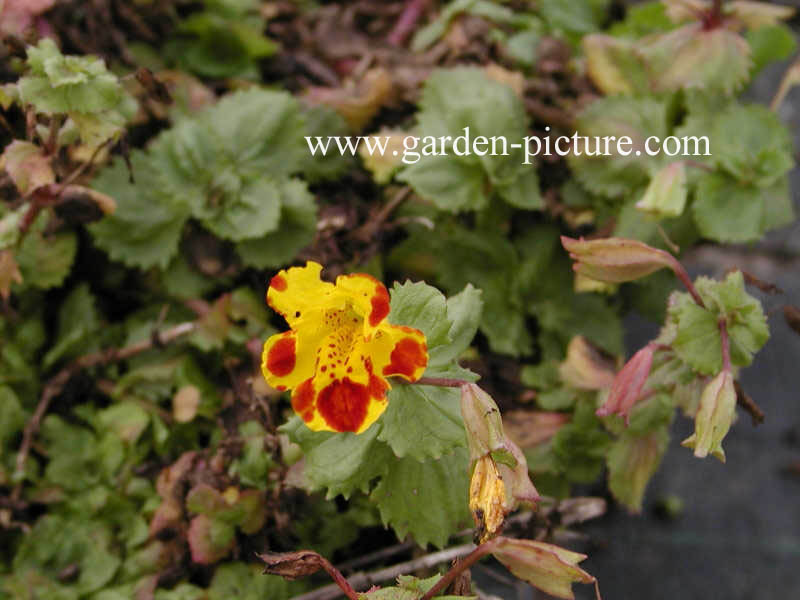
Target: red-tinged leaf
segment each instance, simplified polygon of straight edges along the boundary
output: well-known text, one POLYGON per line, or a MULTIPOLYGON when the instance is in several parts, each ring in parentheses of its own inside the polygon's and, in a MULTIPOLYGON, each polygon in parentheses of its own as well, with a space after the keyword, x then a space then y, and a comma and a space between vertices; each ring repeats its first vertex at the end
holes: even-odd
POLYGON ((204 483, 200 483, 191 489, 186 498, 186 508, 190 511, 198 514, 213 515, 219 512, 223 511, 229 507, 225 500, 220 492, 209 485, 204 483))
POLYGON ((575 336, 568 345, 566 359, 559 367, 559 372, 562 380, 571 387, 584 390, 598 390, 605 389, 611 386, 614 380, 616 368, 615 361, 603 353, 591 344, 582 336, 575 336))
POLYGON ((248 535, 255 533, 262 528, 266 520, 267 513, 265 499, 263 493, 257 490, 246 490, 240 494, 237 504, 242 510, 242 518, 239 526, 242 532, 248 535))
POLYGON ((548 594, 562 599, 575 600, 571 587, 573 583, 595 583, 596 579, 576 565, 587 557, 585 555, 573 552, 551 544, 529 540, 499 537, 491 542, 492 548, 491 553, 515 575, 548 594))
POLYGON ((570 257, 575 261, 574 270, 590 278, 611 283, 619 283, 637 280, 664 267, 675 269, 677 262, 675 258, 666 252, 649 246, 640 241, 620 238, 607 238, 587 241, 582 239, 578 240, 562 236, 561 241, 564 248, 570 253, 570 257))
POLYGON ((613 383, 605 404, 597 410, 597 416, 607 416, 611 414, 617 414, 624 417, 627 423, 630 417, 630 411, 639 399, 650 372, 656 347, 652 344, 648 344, 634 355, 617 375, 613 383))
POLYGON ((508 436, 523 449, 533 447, 546 441, 556 434, 561 427, 570 422, 571 418, 567 413, 521 410, 504 412, 503 417, 503 425, 508 436))
POLYGON ((191 520, 187 536, 192 558, 195 563, 206 565, 212 564, 226 557, 235 546, 235 531, 234 526, 226 522, 203 515, 200 515, 191 520))
POLYGON ((0 159, 0 166, 5 169, 21 194, 24 195, 38 188, 55 182, 55 176, 49 160, 44 154, 43 150, 30 142, 19 140, 14 140, 6 148, 0 159))

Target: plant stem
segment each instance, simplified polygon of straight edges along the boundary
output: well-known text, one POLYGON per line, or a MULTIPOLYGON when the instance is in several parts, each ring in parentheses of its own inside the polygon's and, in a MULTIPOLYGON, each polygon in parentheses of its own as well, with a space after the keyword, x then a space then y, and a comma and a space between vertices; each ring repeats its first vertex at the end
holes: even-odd
POLYGON ((477 562, 490 553, 494 546, 492 539, 476 548, 468 555, 454 564, 451 568, 420 600, 429 600, 439 593, 443 591, 464 571, 468 569, 477 562))
POLYGON ((678 278, 683 284, 694 300, 699 306, 705 308, 705 304, 697 291, 686 270, 680 262, 673 257, 672 266, 672 270, 678 278))
POLYGON ((320 557, 322 561, 322 565, 324 569, 334 581, 335 583, 350 600, 359 600, 359 595, 353 588, 349 582, 338 569, 331 564, 328 560, 323 557, 320 557))
POLYGON ((465 380, 453 378, 427 377, 422 377, 411 384, 436 386, 443 387, 455 387, 459 388, 471 382, 465 380))
POLYGON ((391 45, 398 46, 402 45, 411 33, 419 19, 427 7, 429 0, 408 0, 406 5, 397 22, 392 30, 389 34, 387 40, 391 45))

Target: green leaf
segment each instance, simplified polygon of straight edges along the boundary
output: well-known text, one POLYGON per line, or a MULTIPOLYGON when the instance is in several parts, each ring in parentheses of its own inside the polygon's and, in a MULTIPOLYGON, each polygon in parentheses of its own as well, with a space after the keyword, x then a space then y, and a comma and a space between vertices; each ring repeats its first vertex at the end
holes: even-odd
POLYGON ((422 282, 413 283, 409 281, 403 284, 396 283, 391 291, 391 310, 388 317, 388 321, 393 324, 413 327, 422 331, 425 335, 429 351, 438 346, 447 344, 451 341, 449 335, 451 325, 447 317, 447 305, 445 297, 439 290, 422 282))
POLYGON ((277 230, 261 238, 246 240, 235 245, 237 252, 245 264, 261 269, 276 268, 288 263, 294 258, 301 249, 312 242, 316 231, 317 207, 313 195, 309 192, 306 184, 299 180, 293 179, 281 184, 281 219, 277 230))
POLYGON ((668 445, 669 435, 667 428, 663 427, 648 434, 640 435, 626 432, 617 440, 613 444, 609 450, 607 458, 609 473, 609 487, 615 498, 633 512, 641 512, 642 502, 647 484, 659 466, 668 445))
POLYGON ((791 223, 794 219, 794 211, 788 187, 788 182, 785 178, 771 187, 763 188, 740 183, 728 176, 717 173, 709 173, 703 175, 698 182, 692 207, 694 219, 701 234, 705 237, 722 242, 742 242, 759 240, 766 231, 791 223))
POLYGON ((472 284, 468 284, 461 292, 447 299, 446 304, 447 320, 451 323, 448 335, 450 342, 430 349, 430 359, 429 364, 434 365, 444 364, 458 359, 461 354, 469 347, 477 331, 481 318, 483 308, 482 291, 472 286, 472 284))
POLYGON ((750 46, 753 65, 753 73, 758 73, 766 66, 771 63, 788 59, 797 50, 797 42, 791 28, 783 24, 766 25, 756 29, 746 30, 745 37, 750 46))
POLYGON ((719 318, 726 319, 729 337, 732 363, 737 366, 748 366, 752 361, 753 355, 765 344, 769 336, 769 331, 761 304, 746 292, 741 271, 733 271, 722 282, 703 277, 697 279, 696 286, 707 308, 698 307, 688 294, 676 294, 668 309, 670 321, 678 327, 672 346, 679 357, 698 373, 705 375, 716 375, 722 367, 721 341, 719 331, 719 318))
POLYGON ((265 489, 267 485, 269 472, 274 464, 269 453, 265 451, 264 444, 267 434, 258 421, 250 420, 239 425, 238 429, 239 435, 244 441, 241 455, 230 463, 228 474, 232 477, 237 477, 242 484, 260 489, 265 489))
POLYGON ((32 104, 37 111, 50 114, 65 113, 73 118, 84 142, 95 146, 120 134, 128 120, 135 114, 137 107, 136 101, 126 92, 115 75, 107 70, 102 60, 88 56, 63 56, 50 38, 43 38, 37 46, 28 47, 28 73, 18 81, 20 100, 23 104, 32 104))
POLYGON ((408 184, 422 197, 431 201, 438 209, 456 213, 469 210, 478 210, 486 207, 488 200, 486 189, 487 185, 482 171, 474 165, 463 162, 456 157, 448 155, 422 156, 419 161, 405 168, 396 176, 397 180, 408 184))
POLYGON ((49 289, 61 285, 71 270, 77 251, 77 235, 71 231, 58 233, 46 238, 39 229, 28 232, 15 256, 22 275, 24 284, 41 289, 49 289))
POLYGON ((141 152, 134 152, 130 158, 137 183, 131 185, 126 165, 121 161, 117 161, 110 167, 102 171, 92 184, 93 188, 114 198, 117 205, 115 213, 89 226, 95 243, 113 259, 118 260, 129 266, 146 269, 155 266, 165 269, 177 252, 185 221, 189 215, 189 208, 182 198, 171 197, 164 193, 163 186, 155 163, 141 152))
MULTIPOLYGON (((5 454, 6 444, 14 438, 19 431, 24 427, 26 419, 24 412, 17 396, 10 387, 4 385, 0 387, 0 448, 5 454)), ((2 466, 0 466, 0 473, 2 473, 2 466)))
POLYGON ((376 440, 381 427, 381 421, 375 424, 359 435, 349 433, 333 434, 326 432, 313 432, 307 428, 300 418, 295 416, 279 429, 302 447, 306 459, 305 475, 314 488, 327 489, 327 499, 341 494, 348 499, 355 490, 369 491, 370 483, 376 478, 386 473, 393 456, 388 446, 376 440))
POLYGON ((65 518, 55 515, 46 515, 38 520, 29 535, 24 537, 13 562, 14 573, 21 573, 30 569, 54 575, 70 565, 77 564, 79 568, 77 581, 73 584, 77 596, 82 596, 98 590, 111 581, 121 562, 111 544, 112 538, 110 530, 98 521, 91 521, 84 518, 65 518))
POLYGON ((100 316, 95 305, 95 300, 87 283, 82 283, 72 290, 59 309, 58 330, 55 342, 50 348, 43 358, 42 363, 43 368, 48 369, 61 360, 86 352, 91 345, 96 342, 95 337, 101 326, 100 316))
POLYGON ((717 317, 714 313, 699 306, 690 298, 681 295, 679 302, 669 310, 678 325, 678 332, 672 346, 679 357, 697 372, 706 375, 716 374, 722 367, 721 342, 717 317))
POLYGON ((208 590, 208 600, 288 600, 295 595, 298 586, 278 576, 262 574, 260 568, 255 565, 249 565, 242 562, 231 562, 220 565, 215 571, 208 590))
POLYGON ((733 104, 715 118, 711 133, 713 161, 721 168, 743 184, 766 188, 776 185, 794 165, 793 152, 789 131, 774 112, 762 105, 747 105, 733 104))
POLYGON ((467 501, 469 483, 468 474, 468 457, 465 449, 457 448, 453 454, 422 463, 410 457, 399 459, 382 479, 371 495, 371 499, 377 503, 383 522, 393 528, 401 540, 409 533, 422 548, 430 543, 438 547, 444 547, 451 535, 470 522, 467 501))
POLYGON ((598 100, 590 104, 578 115, 577 129, 580 136, 599 137, 613 136, 618 139, 626 135, 631 141, 631 147, 622 149, 631 153, 627 156, 616 154, 617 146, 616 142, 609 144, 610 156, 587 156, 586 150, 597 152, 593 140, 587 148, 579 149, 580 155, 570 154, 568 161, 579 181, 589 192, 612 198, 625 196, 638 187, 646 184, 649 179, 650 172, 658 168, 663 159, 658 156, 647 156, 645 142, 652 135, 663 139, 667 134, 667 106, 665 102, 648 97, 639 98, 620 96, 613 96, 598 100))
POLYGON ((381 419, 382 426, 378 439, 388 444, 398 458, 410 457, 422 462, 431 458, 439 458, 456 447, 465 445, 465 432, 460 409, 460 389, 415 385, 395 385, 389 393, 389 404, 381 419))

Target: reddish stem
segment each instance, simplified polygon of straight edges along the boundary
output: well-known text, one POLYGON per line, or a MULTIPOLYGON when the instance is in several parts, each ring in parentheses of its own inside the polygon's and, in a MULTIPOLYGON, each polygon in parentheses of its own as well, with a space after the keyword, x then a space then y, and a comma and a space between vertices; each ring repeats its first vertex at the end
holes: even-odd
POLYGON ((705 308, 705 305, 701 297, 697 291, 686 270, 680 262, 672 256, 672 269, 676 276, 681 281, 696 303, 701 307, 705 308))
POLYGON ((721 26, 724 18, 722 8, 723 3, 722 0, 714 0, 712 7, 706 14, 703 19, 703 28, 706 30, 710 30, 721 26))
POLYGON ((324 569, 347 597, 351 600, 359 600, 359 595, 353 588, 348 581, 338 569, 331 564, 328 560, 323 557, 320 557, 324 569))
POLYGON ((419 385, 426 385, 444 387, 455 387, 459 388, 469 383, 468 381, 460 379, 450 378, 428 377, 422 377, 413 383, 419 385))
POLYGON ((418 21, 427 7, 429 0, 409 0, 394 27, 387 37, 389 44, 396 46, 401 46, 412 32, 418 21))
POLYGON ((494 540, 491 540, 477 547, 468 555, 454 564, 449 571, 442 576, 442 578, 419 600, 429 600, 444 590, 464 571, 470 568, 477 562, 491 552, 494 546, 494 540))

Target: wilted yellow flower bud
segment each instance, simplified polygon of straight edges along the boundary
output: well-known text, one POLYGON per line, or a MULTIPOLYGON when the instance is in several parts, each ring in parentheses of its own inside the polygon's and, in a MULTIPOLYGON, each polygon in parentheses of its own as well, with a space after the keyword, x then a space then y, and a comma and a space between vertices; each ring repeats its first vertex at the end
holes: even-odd
POLYGON ((480 544, 494 536, 502 527, 505 517, 506 494, 505 485, 496 465, 490 455, 486 455, 477 461, 471 478, 469 498, 469 506, 478 529, 476 536, 480 544))

